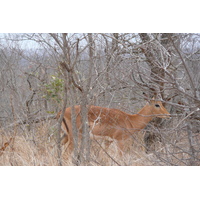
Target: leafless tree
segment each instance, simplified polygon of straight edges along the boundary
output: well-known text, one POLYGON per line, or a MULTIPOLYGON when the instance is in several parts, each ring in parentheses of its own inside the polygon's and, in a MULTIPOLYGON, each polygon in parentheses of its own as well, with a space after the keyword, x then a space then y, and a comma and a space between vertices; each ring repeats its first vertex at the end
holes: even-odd
POLYGON ((82 34, 52 33, 48 34, 35 33, 31 34, 3 34, 0 41, 0 83, 1 99, 0 107, 1 113, 0 118, 1 126, 5 129, 16 127, 24 133, 33 143, 38 146, 36 130, 40 123, 55 118, 56 114, 61 111, 56 130, 50 125, 48 136, 55 137, 57 165, 63 165, 65 161, 63 156, 61 128, 62 119, 66 107, 71 107, 72 113, 73 138, 75 147, 72 160, 74 165, 91 165, 91 163, 102 164, 97 158, 101 151, 117 165, 122 163, 104 150, 102 142, 90 140, 87 114, 89 105, 96 105, 111 108, 116 108, 129 113, 137 112, 144 102, 144 92, 155 98, 161 99, 171 114, 171 119, 167 121, 157 120, 151 123, 144 132, 147 134, 142 139, 147 151, 146 156, 153 156, 151 160, 152 165, 199 165, 199 147, 200 139, 199 134, 200 126, 199 121, 200 95, 199 52, 200 34, 144 33, 98 33, 82 34), (82 129, 78 130, 76 126, 76 117, 74 105, 81 105, 82 129), (94 143, 99 147, 99 151, 93 149, 94 143), (77 137, 82 130, 82 138, 77 137))

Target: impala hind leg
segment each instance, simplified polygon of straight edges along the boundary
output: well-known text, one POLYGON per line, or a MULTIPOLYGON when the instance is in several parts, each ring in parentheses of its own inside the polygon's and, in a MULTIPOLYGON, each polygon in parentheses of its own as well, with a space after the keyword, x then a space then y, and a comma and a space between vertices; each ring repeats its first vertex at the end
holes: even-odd
POLYGON ((127 139, 125 140, 120 140, 117 142, 118 150, 119 155, 121 156, 126 152, 129 150, 130 150, 131 142, 132 141, 127 139))
POLYGON ((69 157, 72 153, 74 147, 73 143, 73 139, 68 136, 70 135, 64 134, 61 139, 61 145, 64 147, 63 152, 64 154, 66 151, 69 157))
POLYGON ((68 143, 69 139, 68 135, 66 134, 64 134, 61 139, 61 145, 66 145, 64 144, 68 143))
POLYGON ((125 145, 123 140, 119 140, 117 143, 118 149, 118 153, 120 157, 122 156, 125 150, 125 145))

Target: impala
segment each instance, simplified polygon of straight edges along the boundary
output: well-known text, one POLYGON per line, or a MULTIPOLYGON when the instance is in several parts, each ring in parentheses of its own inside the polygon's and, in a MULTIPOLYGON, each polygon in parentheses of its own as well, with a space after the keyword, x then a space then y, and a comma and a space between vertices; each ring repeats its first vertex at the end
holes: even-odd
MULTIPOLYGON (((88 123, 90 132, 94 136, 98 136, 103 137, 107 140, 109 138, 116 141, 118 146, 120 155, 124 151, 125 147, 124 142, 128 139, 135 133, 145 128, 150 121, 155 117, 164 118, 169 118, 170 114, 163 105, 161 101, 153 100, 148 101, 144 107, 136 114, 131 115, 120 110, 107 108, 96 106, 88 106, 88 123)), ((62 139, 61 144, 67 144, 68 151, 71 155, 72 150, 73 152, 74 144, 72 130, 72 126, 71 107, 66 108, 62 124, 62 128, 65 133, 62 139)), ((80 109, 81 109, 79 105, 74 106, 76 115, 76 122, 77 130, 79 130, 79 137, 82 133, 81 128, 82 124, 81 120, 80 109)), ((59 112, 56 118, 59 118, 60 114, 59 112)), ((107 146, 109 146, 109 142, 107 146)))

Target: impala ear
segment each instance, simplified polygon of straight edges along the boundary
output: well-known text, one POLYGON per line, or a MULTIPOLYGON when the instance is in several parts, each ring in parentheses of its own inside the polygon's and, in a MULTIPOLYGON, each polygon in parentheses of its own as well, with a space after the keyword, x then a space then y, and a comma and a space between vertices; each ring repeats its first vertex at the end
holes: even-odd
POLYGON ((143 91, 144 99, 150 104, 154 102, 155 102, 155 98, 154 97, 152 98, 144 92, 143 91))
POLYGON ((154 104, 155 102, 155 98, 153 97, 150 101, 151 104, 154 104))
POLYGON ((148 101, 150 100, 150 99, 148 95, 144 92, 143 91, 144 99, 148 101))

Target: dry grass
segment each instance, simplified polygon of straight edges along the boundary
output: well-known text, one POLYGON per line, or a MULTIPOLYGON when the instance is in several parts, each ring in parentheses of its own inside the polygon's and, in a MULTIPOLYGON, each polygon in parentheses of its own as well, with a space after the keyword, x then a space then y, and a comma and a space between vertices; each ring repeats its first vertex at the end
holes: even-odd
MULTIPOLYGON (((3 166, 53 166, 58 165, 57 159, 57 155, 55 141, 55 137, 51 128, 50 124, 46 123, 39 126, 35 129, 34 133, 29 133, 25 131, 18 130, 12 131, 12 133, 8 131, 4 132, 1 131, 0 140, 0 148, 4 148, 5 145, 6 148, 0 150, 0 165, 3 166), (5 144, 9 142, 11 138, 11 142, 6 146, 5 144), (52 132, 52 134, 49 133, 52 132)), ((137 145, 137 148, 132 148, 136 145, 128 144, 131 146, 126 153, 124 153, 123 157, 119 157, 116 144, 113 141, 107 153, 106 151, 105 153, 103 141, 93 141, 91 151, 91 165, 109 166, 118 165, 151 165, 151 163, 148 159, 149 155, 145 154, 144 149, 141 145, 137 145)), ((63 151, 62 158, 63 165, 73 165, 71 158, 67 159, 68 155, 63 151)))
MULTIPOLYGON (((190 165, 191 153, 189 152, 190 148, 188 141, 187 133, 172 133, 165 138, 165 143, 157 142, 155 150, 147 154, 144 147, 143 136, 144 132, 134 136, 133 140, 128 141, 126 145, 128 148, 121 158, 119 155, 116 145, 114 141, 107 152, 104 149, 104 145, 103 141, 93 141, 91 151, 91 161, 90 165, 105 166, 114 166, 118 165, 127 166, 141 166, 164 165, 190 165)), ((58 165, 54 131, 51 124, 45 123, 34 128, 35 131, 31 133, 26 131, 22 131, 22 129, 9 131, 1 131, 0 140, 0 166, 54 166, 58 165)), ((196 160, 195 164, 199 166, 198 154, 200 137, 196 133, 195 138, 195 142, 194 149, 197 156, 194 160, 196 160)), ((62 164, 67 166, 72 165, 72 159, 67 156, 66 152, 62 152, 62 164)))

